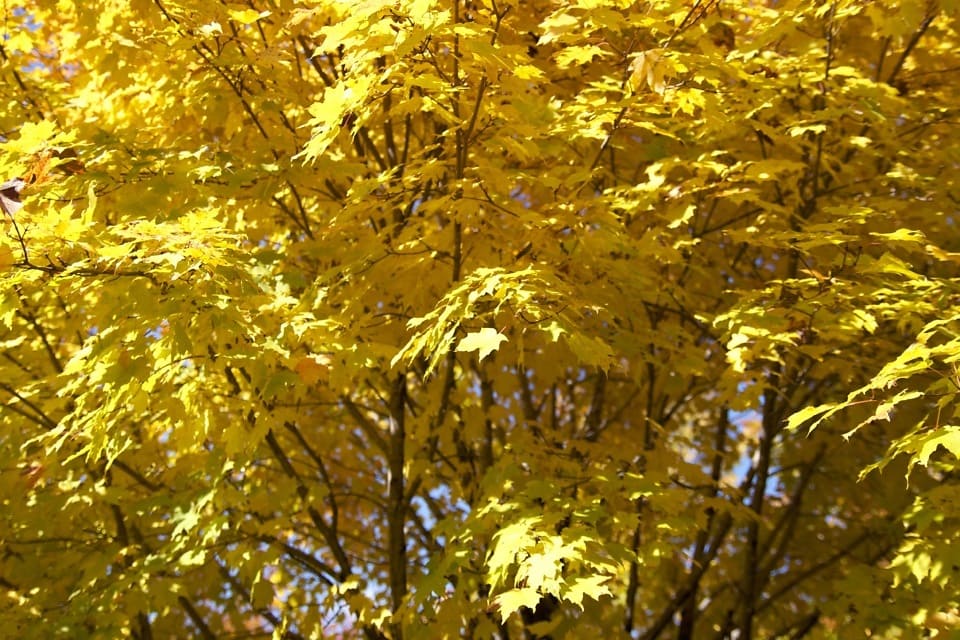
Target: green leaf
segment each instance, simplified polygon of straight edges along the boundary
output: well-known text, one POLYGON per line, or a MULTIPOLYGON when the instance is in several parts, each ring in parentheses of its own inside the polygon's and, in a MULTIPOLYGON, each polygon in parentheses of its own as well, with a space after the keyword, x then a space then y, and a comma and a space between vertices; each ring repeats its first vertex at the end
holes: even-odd
POLYGON ((270 581, 264 578, 262 570, 257 575, 251 588, 250 595, 251 605, 256 609, 261 609, 270 606, 274 598, 274 588, 270 581))

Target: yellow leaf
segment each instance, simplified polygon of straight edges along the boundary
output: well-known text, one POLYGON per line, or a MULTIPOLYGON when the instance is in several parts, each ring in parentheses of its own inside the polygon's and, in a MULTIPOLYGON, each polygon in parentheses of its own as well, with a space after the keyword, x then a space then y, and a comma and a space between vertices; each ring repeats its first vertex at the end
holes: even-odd
POLYGON ((801 125, 790 127, 787 131, 790 136, 795 137, 803 136, 808 133, 818 134, 822 134, 826 132, 827 126, 821 123, 815 123, 817 124, 801 125))
POLYGON ((596 45, 589 44, 582 46, 567 47, 558 52, 555 58, 557 65, 561 68, 566 68, 571 66, 580 65, 591 62, 595 56, 604 57, 610 54, 608 52, 596 45))
POLYGON ((4 271, 16 263, 17 256, 12 247, 10 246, 5 242, 0 242, 0 271, 4 271))
POLYGON ((925 440, 916 454, 917 462, 923 466, 927 466, 931 456, 941 445, 957 458, 960 459, 960 427, 952 426, 945 426, 935 431, 933 436, 925 440))
POLYGON ((667 68, 662 59, 661 53, 656 50, 649 50, 636 55, 631 66, 631 73, 628 84, 635 92, 645 87, 661 95, 665 91, 666 85, 665 79, 667 68))
POLYGON ((203 549, 192 549, 185 552, 179 559, 179 564, 183 566, 202 566, 206 559, 206 551, 203 549))
POLYGON ((605 595, 610 595, 610 591, 605 585, 611 577, 602 574, 576 578, 572 585, 564 593, 564 599, 569 601, 577 606, 582 610, 583 608, 582 601, 585 596, 597 600, 605 595))
POLYGON ((509 616, 523 607, 536 608, 541 598, 540 594, 535 588, 526 587, 510 590, 495 597, 494 602, 501 616, 501 620, 505 621, 509 616))
POLYGON ((484 328, 477 332, 473 332, 464 337, 456 347, 456 351, 460 352, 479 351, 479 357, 481 361, 491 353, 498 350, 501 343, 509 339, 494 328, 484 328))
POLYGON ((518 79, 525 80, 538 80, 543 78, 544 76, 543 72, 536 66, 528 64, 522 64, 517 66, 513 69, 513 73, 518 79))
POLYGON ((231 19, 242 24, 251 24, 261 19, 270 15, 270 11, 263 11, 259 12, 253 9, 246 9, 242 10, 229 10, 228 13, 231 19))
POLYGON ((54 136, 56 127, 55 122, 48 120, 43 120, 39 122, 27 122, 21 126, 18 137, 7 142, 4 145, 7 150, 27 154, 33 153, 46 145, 49 140, 54 136))
POLYGON ((34 49, 34 43, 28 31, 24 30, 19 30, 5 41, 4 46, 7 51, 28 53, 34 49))

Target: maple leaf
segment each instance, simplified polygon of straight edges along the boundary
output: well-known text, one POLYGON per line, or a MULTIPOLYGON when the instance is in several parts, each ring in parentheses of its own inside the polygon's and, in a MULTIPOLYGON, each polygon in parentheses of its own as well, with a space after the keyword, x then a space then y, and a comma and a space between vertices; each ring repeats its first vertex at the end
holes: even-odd
POLYGON ((502 343, 508 341, 508 338, 493 328, 485 327, 478 331, 469 333, 457 344, 456 351, 463 352, 478 351, 479 358, 482 362, 490 354, 498 350, 502 343))

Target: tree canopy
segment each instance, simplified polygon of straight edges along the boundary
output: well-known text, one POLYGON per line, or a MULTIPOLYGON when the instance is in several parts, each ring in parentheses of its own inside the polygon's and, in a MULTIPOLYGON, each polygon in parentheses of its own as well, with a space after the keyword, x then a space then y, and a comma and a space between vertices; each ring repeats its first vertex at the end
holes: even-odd
POLYGON ((18 638, 424 638, 946 638, 960 632, 960 6, 958 0, 529 0, 103 0, 6 0, 0 51, 0 174, 4 224, 0 245, 0 628, 18 638))

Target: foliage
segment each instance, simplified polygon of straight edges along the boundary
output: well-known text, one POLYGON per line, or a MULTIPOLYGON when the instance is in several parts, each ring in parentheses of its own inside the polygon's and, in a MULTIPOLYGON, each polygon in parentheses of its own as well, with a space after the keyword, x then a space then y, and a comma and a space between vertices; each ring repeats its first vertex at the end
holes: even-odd
POLYGON ((19 638, 443 638, 741 638, 952 637, 959 629, 960 368, 960 134, 958 1, 624 0, 248 0, 244 3, 141 0, 83 3, 28 0, 3 6, 0 181, 23 176, 22 209, 5 213, 0 258, 0 496, 0 624, 19 638))

